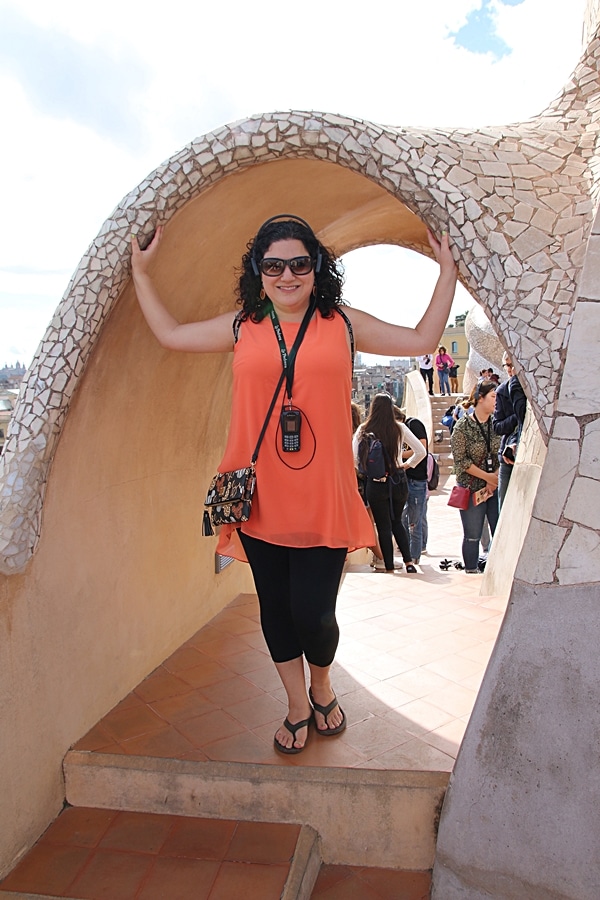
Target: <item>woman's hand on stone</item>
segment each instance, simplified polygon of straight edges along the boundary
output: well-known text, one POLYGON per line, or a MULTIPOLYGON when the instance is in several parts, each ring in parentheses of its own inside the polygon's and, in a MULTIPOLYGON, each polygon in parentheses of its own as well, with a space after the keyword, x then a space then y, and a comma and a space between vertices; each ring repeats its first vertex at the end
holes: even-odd
POLYGON ((143 274, 147 272, 152 262, 157 256, 163 233, 163 226, 158 225, 149 245, 143 251, 140 247, 136 232, 131 232, 131 243, 132 253, 131 257, 132 269, 134 274, 143 274))
POLYGON ((439 242, 434 234, 428 229, 427 234, 429 243, 432 249, 437 262, 442 270, 455 270, 456 266, 450 249, 448 233, 444 231, 439 242))

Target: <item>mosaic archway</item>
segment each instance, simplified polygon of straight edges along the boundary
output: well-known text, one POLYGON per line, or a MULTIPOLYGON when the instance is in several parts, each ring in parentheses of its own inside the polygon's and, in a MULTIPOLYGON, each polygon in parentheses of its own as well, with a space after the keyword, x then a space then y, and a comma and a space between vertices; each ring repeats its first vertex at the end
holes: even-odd
POLYGON ((24 383, 1 463, 0 567, 6 574, 23 570, 39 536, 43 494, 49 466, 76 386, 103 326, 128 279, 129 232, 134 228, 142 233, 150 231, 159 219, 167 224, 179 210, 223 179, 243 176, 258 164, 265 166, 283 160, 318 160, 357 174, 382 188, 388 199, 378 198, 370 209, 348 203, 337 221, 317 202, 311 221, 339 253, 383 239, 427 253, 421 220, 436 229, 449 228, 464 285, 475 294, 518 362, 543 435, 547 438, 554 416, 576 299, 576 288, 590 231, 594 201, 595 123, 589 102, 590 82, 578 83, 595 65, 594 55, 583 59, 570 87, 542 116, 523 124, 480 131, 396 129, 327 114, 285 113, 258 116, 196 140, 154 172, 120 203, 83 258, 42 341, 24 383), (392 206, 397 223, 391 236, 384 222, 392 206), (581 107, 584 92, 589 105, 581 107))
MULTIPOLYGON (((501 896, 544 896, 578 862, 577 829, 569 841, 543 827, 543 811, 553 792, 561 797, 562 811, 578 808, 572 819, 591 836, 600 832, 596 803, 580 803, 585 791, 600 722, 593 699, 598 681, 595 599, 600 578, 600 479, 598 473, 600 400, 594 363, 600 334, 600 228, 596 222, 600 40, 594 36, 565 91, 540 116, 523 123, 480 130, 395 128, 325 113, 286 112, 256 116, 196 140, 155 171, 122 201, 85 254, 43 339, 23 385, 0 465, 0 570, 8 576, 25 571, 41 534, 44 498, 52 460, 79 383, 108 320, 129 286, 129 232, 150 233, 159 218, 178 239, 201 232, 190 263, 217 255, 224 238, 240 247, 259 221, 282 208, 279 197, 312 222, 323 239, 341 253, 368 243, 390 242, 427 253, 424 225, 449 230, 463 283, 477 297, 518 366, 548 452, 531 522, 517 569, 509 613, 460 754, 441 825, 435 888, 439 897, 478 896, 496 879, 512 890, 501 896), (563 753, 551 779, 540 776, 535 802, 517 787, 552 768, 557 738, 544 715, 551 706, 563 726, 577 730, 583 750, 566 761, 563 753), (211 209, 214 218, 203 232, 197 211, 211 209), (540 867, 537 851, 543 842, 552 862, 540 867), (514 836, 497 844, 510 825, 514 836)), ((225 300, 210 296, 210 312, 218 312, 225 300)), ((599 878, 586 858, 586 878, 599 878)))

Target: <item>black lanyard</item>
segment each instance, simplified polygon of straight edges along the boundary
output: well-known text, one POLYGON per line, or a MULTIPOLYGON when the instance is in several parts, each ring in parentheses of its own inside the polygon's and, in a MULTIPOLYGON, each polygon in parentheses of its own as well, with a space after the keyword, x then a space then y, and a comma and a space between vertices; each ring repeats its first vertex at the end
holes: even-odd
POLYGON ((474 411, 473 416, 478 426, 484 440, 486 447, 487 453, 486 468, 486 472, 493 472, 493 467, 492 443, 491 438, 491 415, 487 420, 487 437, 483 428, 474 411))
POLYGON ((286 385, 286 393, 289 403, 291 404, 296 355, 302 341, 315 308, 315 304, 312 300, 308 308, 305 313, 296 338, 288 354, 280 323, 276 312, 272 304, 270 304, 269 314, 271 319, 274 331, 278 342, 281 355, 283 371, 285 375, 286 385))

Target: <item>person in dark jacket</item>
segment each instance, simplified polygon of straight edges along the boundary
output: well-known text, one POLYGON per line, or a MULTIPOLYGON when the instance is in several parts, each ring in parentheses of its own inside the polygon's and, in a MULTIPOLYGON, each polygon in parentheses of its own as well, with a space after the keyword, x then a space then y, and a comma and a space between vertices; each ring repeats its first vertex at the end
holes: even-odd
POLYGON ((493 427, 496 434, 501 436, 501 441, 499 453, 499 461, 498 504, 501 509, 512 473, 516 453, 526 412, 526 398, 518 378, 514 373, 514 368, 510 354, 506 352, 503 355, 503 365, 508 376, 508 380, 499 385, 496 391, 495 407, 493 417, 493 427))

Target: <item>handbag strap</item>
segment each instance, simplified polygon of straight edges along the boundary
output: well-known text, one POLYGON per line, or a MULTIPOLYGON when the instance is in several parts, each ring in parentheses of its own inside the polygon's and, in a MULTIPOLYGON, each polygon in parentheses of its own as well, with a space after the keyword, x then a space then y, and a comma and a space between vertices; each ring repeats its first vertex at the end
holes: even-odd
POLYGON ((296 338, 289 353, 287 352, 277 315, 271 303, 269 312, 279 344, 282 358, 282 370, 257 442, 251 461, 251 466, 256 463, 258 453, 284 379, 288 378, 288 388, 291 397, 291 383, 293 376, 296 355, 304 337, 316 305, 312 301, 304 316, 296 338))

